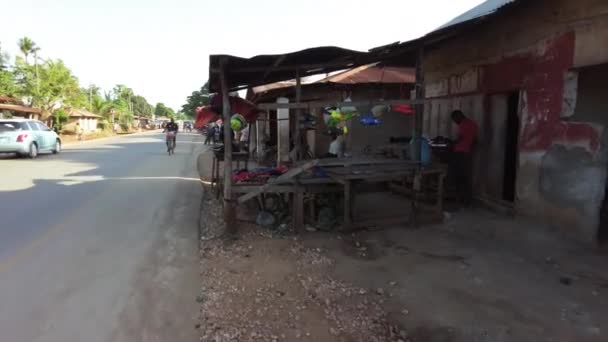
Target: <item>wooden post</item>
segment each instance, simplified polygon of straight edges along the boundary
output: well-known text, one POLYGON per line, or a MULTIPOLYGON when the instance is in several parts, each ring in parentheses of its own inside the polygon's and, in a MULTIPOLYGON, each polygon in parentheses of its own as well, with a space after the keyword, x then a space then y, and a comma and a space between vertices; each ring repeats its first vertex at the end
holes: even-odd
POLYGON ((415 122, 414 135, 416 139, 415 141, 414 150, 415 155, 412 159, 416 161, 421 161, 421 143, 423 119, 425 91, 424 72, 424 68, 423 64, 424 60, 424 47, 420 46, 417 56, 416 69, 416 100, 421 102, 415 104, 415 122))
POLYGON ((224 140, 224 202, 223 208, 224 220, 226 227, 226 231, 229 233, 236 233, 236 209, 232 199, 232 137, 230 123, 230 119, 231 113, 227 81, 225 75, 225 60, 221 60, 220 65, 220 74, 221 92, 223 103, 224 140))
POLYGON ((344 184, 344 225, 343 230, 347 231, 351 230, 353 225, 352 216, 352 181, 347 179, 344 184))
MULTIPOLYGON (((294 144, 296 160, 297 161, 301 159, 301 137, 300 122, 300 118, 302 113, 302 109, 296 109, 295 114, 295 125, 294 144)), ((299 105, 301 101, 301 81, 300 72, 298 68, 296 71, 296 89, 295 87, 296 95, 296 103, 299 105)))

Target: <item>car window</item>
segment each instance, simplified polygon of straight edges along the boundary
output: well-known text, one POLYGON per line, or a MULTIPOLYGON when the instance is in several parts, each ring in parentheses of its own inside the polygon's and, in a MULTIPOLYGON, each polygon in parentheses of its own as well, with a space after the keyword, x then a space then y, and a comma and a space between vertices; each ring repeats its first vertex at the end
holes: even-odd
POLYGON ((27 131, 31 130, 31 126, 26 122, 21 122, 21 126, 22 130, 26 130, 27 131))
POLYGON ((39 126, 38 122, 32 121, 30 121, 29 124, 33 131, 40 131, 43 129, 39 126))
POLYGON ((21 126, 19 122, 13 122, 9 121, 7 122, 0 122, 0 132, 7 132, 16 131, 21 129, 21 126))
POLYGON ((43 131, 50 131, 50 130, 44 123, 40 122, 35 122, 41 127, 39 128, 43 131))

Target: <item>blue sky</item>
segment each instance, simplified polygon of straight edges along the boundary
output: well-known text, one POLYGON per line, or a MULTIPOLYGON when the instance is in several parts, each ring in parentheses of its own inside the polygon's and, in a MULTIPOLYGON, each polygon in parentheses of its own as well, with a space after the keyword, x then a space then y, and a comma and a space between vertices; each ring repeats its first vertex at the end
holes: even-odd
POLYGON ((434 29, 484 0, 291 0, 219 0, 215 1, 169 0, 0 0, 0 8, 4 9, 0 21, 0 44, 14 56, 18 53, 16 42, 21 36, 30 36, 41 48, 41 56, 45 58, 62 58, 84 85, 94 83, 108 90, 115 84, 125 84, 155 103, 160 101, 178 110, 192 91, 199 88, 208 78, 208 54, 224 53, 245 56, 261 54, 289 52, 309 47, 331 45, 360 50, 417 37, 434 29))

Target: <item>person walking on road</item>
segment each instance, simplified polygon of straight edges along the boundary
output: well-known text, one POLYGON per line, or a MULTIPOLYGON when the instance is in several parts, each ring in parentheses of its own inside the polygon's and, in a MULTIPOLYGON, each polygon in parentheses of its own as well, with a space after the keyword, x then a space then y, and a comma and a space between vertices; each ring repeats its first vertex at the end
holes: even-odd
POLYGON ((78 140, 81 141, 83 140, 83 131, 81 125, 80 127, 80 123, 76 123, 76 132, 78 140))

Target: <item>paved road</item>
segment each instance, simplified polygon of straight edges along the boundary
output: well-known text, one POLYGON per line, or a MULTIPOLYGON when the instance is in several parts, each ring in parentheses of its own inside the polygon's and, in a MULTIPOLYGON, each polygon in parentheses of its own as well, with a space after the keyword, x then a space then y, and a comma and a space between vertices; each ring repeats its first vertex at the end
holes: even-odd
POLYGON ((42 155, 35 160, 0 157, 0 341, 12 342, 131 341, 199 341, 195 326, 198 309, 195 299, 198 293, 197 228, 201 189, 197 182, 196 157, 203 147, 200 137, 194 134, 178 136, 176 155, 168 156, 163 149, 163 136, 159 133, 145 133, 65 146, 61 155, 42 155))

